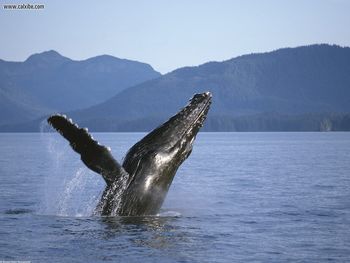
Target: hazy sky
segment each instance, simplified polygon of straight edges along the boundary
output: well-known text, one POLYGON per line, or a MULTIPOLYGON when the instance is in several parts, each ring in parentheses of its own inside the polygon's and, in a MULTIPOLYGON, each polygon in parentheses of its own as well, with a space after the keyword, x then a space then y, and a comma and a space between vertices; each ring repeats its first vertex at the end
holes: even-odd
POLYGON ((106 0, 92 1, 42 1, 1 0, 0 19, 0 58, 15 61, 23 61, 31 54, 53 49, 70 58, 79 60, 98 55, 105 54, 141 61, 151 64, 156 70, 165 73, 183 66, 197 65, 209 61, 222 61, 242 54, 272 50, 283 47, 292 47, 316 43, 327 43, 350 47, 350 0, 197 0, 138 0, 110 1, 106 0), (3 9, 3 4, 13 3, 18 4, 22 3, 45 4, 45 9, 40 11, 30 10, 7 11, 3 9))

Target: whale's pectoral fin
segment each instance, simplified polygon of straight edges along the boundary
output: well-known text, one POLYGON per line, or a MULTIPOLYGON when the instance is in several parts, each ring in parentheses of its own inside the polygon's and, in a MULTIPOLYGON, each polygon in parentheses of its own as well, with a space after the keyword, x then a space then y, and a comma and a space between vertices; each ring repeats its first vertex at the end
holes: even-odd
POLYGON ((47 120, 49 124, 53 127, 65 138, 69 141, 72 149, 81 155, 81 159, 87 167, 96 172, 102 175, 102 176, 108 185, 115 181, 117 177, 121 176, 125 171, 122 167, 113 157, 111 153, 109 148, 101 145, 95 140, 92 137, 87 130, 88 129, 80 128, 64 115, 51 115, 47 120))

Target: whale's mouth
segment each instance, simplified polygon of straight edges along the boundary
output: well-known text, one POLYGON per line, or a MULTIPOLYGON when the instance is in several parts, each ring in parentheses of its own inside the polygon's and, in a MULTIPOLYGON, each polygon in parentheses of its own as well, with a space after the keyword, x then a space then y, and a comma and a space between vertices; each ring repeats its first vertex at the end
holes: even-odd
POLYGON ((195 94, 189 101, 189 103, 176 114, 167 121, 152 131, 139 142, 130 149, 128 153, 133 152, 133 156, 137 156, 139 152, 143 152, 150 149, 162 147, 164 150, 173 148, 178 146, 179 142, 181 144, 193 141, 194 137, 202 126, 205 120, 210 107, 212 96, 211 92, 203 92, 205 93, 195 94))
POLYGON ((210 92, 207 92, 199 94, 195 94, 187 106, 183 108, 180 112, 172 118, 179 118, 180 121, 178 134, 183 138, 187 138, 186 139, 194 137, 202 126, 207 116, 211 103, 212 96, 210 92))
POLYGON ((192 142, 199 130, 203 125, 210 107, 212 95, 209 91, 204 93, 196 94, 190 99, 188 104, 175 115, 169 119, 170 120, 163 125, 164 129, 164 134, 166 134, 166 138, 170 138, 172 141, 168 142, 170 147, 176 147, 176 144, 181 143, 188 143, 192 142))
POLYGON ((206 118, 211 104, 212 94, 209 92, 199 94, 195 94, 190 100, 187 106, 186 106, 164 124, 157 129, 162 130, 162 132, 156 132, 161 135, 164 139, 162 143, 163 149, 169 152, 177 152, 182 160, 186 159, 192 150, 192 145, 198 132, 203 125, 206 118))

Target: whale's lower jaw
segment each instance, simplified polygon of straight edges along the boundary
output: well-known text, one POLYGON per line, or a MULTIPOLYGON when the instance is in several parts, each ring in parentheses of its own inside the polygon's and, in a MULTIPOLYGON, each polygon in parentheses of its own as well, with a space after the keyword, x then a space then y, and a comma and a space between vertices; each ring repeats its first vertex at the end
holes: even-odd
POLYGON ((101 145, 88 134, 87 129, 80 128, 64 115, 52 115, 47 121, 64 137, 69 141, 73 149, 80 154, 83 162, 92 170, 102 175, 107 185, 95 212, 107 216, 133 216, 154 215, 158 213, 160 209, 177 170, 182 163, 191 153, 194 140, 208 113, 211 101, 211 94, 207 92, 194 95, 189 104, 166 122, 155 129, 132 147, 127 154, 122 165, 115 160, 107 147, 101 145))

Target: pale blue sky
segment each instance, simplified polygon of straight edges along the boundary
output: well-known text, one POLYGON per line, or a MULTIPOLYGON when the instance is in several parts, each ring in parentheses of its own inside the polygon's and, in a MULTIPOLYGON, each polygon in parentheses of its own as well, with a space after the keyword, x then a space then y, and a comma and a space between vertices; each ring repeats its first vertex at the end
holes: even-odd
POLYGON ((106 0, 94 1, 27 1, 1 0, 0 27, 1 41, 0 58, 15 61, 23 61, 31 54, 53 49, 70 58, 79 60, 102 54, 109 54, 117 57, 131 59, 149 63, 158 71, 165 73, 183 66, 198 65, 208 61, 221 61, 246 53, 269 51, 283 47, 292 47, 317 43, 327 43, 350 47, 350 0, 190 0, 148 0, 110 1, 106 0), (46 9, 38 11, 8 11, 3 9, 3 3, 44 3, 46 9))

